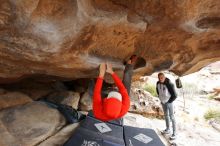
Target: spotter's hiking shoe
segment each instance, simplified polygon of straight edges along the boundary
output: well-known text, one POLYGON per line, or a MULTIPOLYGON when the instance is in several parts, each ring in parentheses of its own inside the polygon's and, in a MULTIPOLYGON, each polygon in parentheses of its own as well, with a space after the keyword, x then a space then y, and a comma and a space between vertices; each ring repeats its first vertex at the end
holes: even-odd
POLYGON ((170 130, 168 129, 166 129, 160 132, 163 134, 170 134, 170 130))
POLYGON ((173 133, 170 137, 170 140, 175 140, 176 139, 176 135, 174 134, 173 133))

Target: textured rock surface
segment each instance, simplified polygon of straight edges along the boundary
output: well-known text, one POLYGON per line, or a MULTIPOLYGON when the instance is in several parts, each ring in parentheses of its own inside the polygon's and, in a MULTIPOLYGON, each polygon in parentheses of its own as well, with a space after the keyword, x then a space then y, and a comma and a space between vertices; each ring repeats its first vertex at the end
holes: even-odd
MULTIPOLYGON (((42 78, 36 77, 32 77, 30 78, 24 79, 20 81, 16 82, 12 84, 8 84, 0 85, 2 88, 11 91, 16 91, 23 93, 27 95, 34 100, 36 100, 40 98, 48 97, 50 95, 55 94, 53 95, 63 92, 67 92, 68 90, 68 86, 65 86, 64 83, 56 80, 53 77, 51 78, 46 77, 42 78)), ((73 86, 72 84, 76 82, 74 81, 70 81, 73 82, 70 86, 72 87, 73 86)), ((75 89, 69 89, 72 91, 74 90, 75 92, 75 89)), ((63 94, 66 96, 67 96, 67 94, 63 94)), ((76 85, 78 86, 77 83, 76 85)), ((0 92, 1 94, 1 90, 0 92)))
POLYGON ((5 92, 0 94, 0 110, 6 108, 18 105, 26 104, 27 103, 32 102, 32 99, 26 95, 22 93, 18 92, 9 92, 5 91, 5 92))
POLYGON ((196 71, 209 63, 220 59, 220 1, 216 0, 183 0, 179 1, 173 0, 159 0, 155 1, 149 0, 142 1, 124 0, 23 0, 13 1, 9 0, 0 0, 0 68, 1 83, 11 81, 32 75, 47 75, 70 79, 79 78, 89 78, 97 76, 97 68, 99 63, 105 61, 110 61, 118 69, 123 69, 122 61, 135 53, 147 61, 147 65, 143 68, 136 70, 137 74, 151 73, 163 69, 168 69, 173 71, 178 74, 187 74, 196 71))
POLYGON ((154 97, 149 93, 141 89, 136 89, 138 88, 131 90, 131 105, 129 110, 130 112, 140 114, 147 117, 153 117, 162 118, 164 114, 163 113, 162 108, 160 104, 160 102, 158 98, 154 97))
POLYGON ((76 92, 68 91, 64 91, 62 92, 52 93, 47 99, 50 101, 52 101, 56 103, 60 103, 66 105, 68 105, 75 109, 78 109, 78 106, 80 98, 80 94, 76 92))
POLYGON ((64 144, 72 135, 74 131, 78 126, 80 124, 75 123, 77 124, 71 124, 66 126, 53 136, 46 140, 40 144, 38 145, 41 146, 60 146, 64 144))
POLYGON ((80 99, 79 106, 79 110, 84 111, 88 111, 92 110, 92 104, 93 100, 92 102, 92 97, 90 96, 88 92, 85 92, 80 99))
POLYGON ((0 138, 1 136, 0 145, 3 146, 32 146, 36 145, 50 136, 57 132, 60 128, 64 126, 65 122, 64 118, 57 110, 49 108, 45 104, 37 102, 33 102, 28 104, 11 108, 6 109, 1 111, 0 114, 0 138))

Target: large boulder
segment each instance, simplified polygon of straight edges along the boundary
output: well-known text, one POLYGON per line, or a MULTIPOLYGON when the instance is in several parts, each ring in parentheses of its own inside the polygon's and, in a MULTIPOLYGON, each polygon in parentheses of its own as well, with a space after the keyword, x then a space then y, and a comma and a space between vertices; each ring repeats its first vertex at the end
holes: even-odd
POLYGON ((57 91, 66 91, 65 85, 61 84, 63 83, 55 80, 54 82, 54 78, 50 78, 46 77, 45 78, 41 77, 34 76, 36 77, 33 77, 21 80, 18 82, 11 84, 7 84, 1 85, 6 89, 12 91, 18 91, 27 95, 34 100, 38 100, 39 98, 43 98, 47 96, 52 93, 56 92, 57 91))
POLYGON ((0 94, 0 110, 6 108, 18 105, 26 104, 27 103, 32 102, 32 99, 28 96, 22 93, 18 92, 11 92, 5 91, 1 93, 0 94))
POLYGON ((34 146, 43 141, 52 135, 54 135, 57 131, 63 127, 65 123, 65 119, 64 118, 57 110, 50 108, 46 105, 44 103, 38 102, 33 102, 25 105, 17 106, 12 108, 4 109, 6 110, 1 110, 0 115, 0 138, 1 136, 0 145, 3 146, 34 146))
POLYGON ((28 77, 35 75, 46 75, 51 76, 60 80, 86 78, 96 77, 98 65, 102 62, 109 61, 120 72, 123 68, 123 61, 127 59, 132 54, 136 54, 144 60, 140 68, 135 71, 136 75, 149 74, 158 70, 168 69, 180 75, 192 73, 211 62, 220 60, 220 1, 216 0, 171 0, 167 1, 161 0, 147 0, 143 1, 125 0, 42 0, 24 0, 20 1, 0 0, 0 68, 0 82, 5 83, 28 77))
POLYGON ((74 123, 76 124, 71 124, 66 126, 63 128, 57 133, 53 136, 52 136, 48 139, 39 144, 38 146, 60 146, 64 144, 72 135, 77 127, 78 127, 79 123, 74 123))
POLYGON ((58 103, 70 106, 75 109, 78 109, 78 106, 80 98, 80 94, 76 92, 70 91, 63 91, 61 92, 55 92, 51 94, 47 97, 47 100, 57 103, 58 103))
POLYGON ((153 117, 162 118, 164 114, 163 113, 162 108, 160 103, 159 98, 154 97, 148 92, 142 89, 137 88, 133 88, 131 91, 130 100, 131 98, 131 105, 129 110, 130 112, 140 114, 147 117, 153 117))
POLYGON ((88 111, 92 110, 92 106, 93 102, 91 95, 87 92, 85 92, 80 99, 79 105, 79 109, 82 111, 88 111))

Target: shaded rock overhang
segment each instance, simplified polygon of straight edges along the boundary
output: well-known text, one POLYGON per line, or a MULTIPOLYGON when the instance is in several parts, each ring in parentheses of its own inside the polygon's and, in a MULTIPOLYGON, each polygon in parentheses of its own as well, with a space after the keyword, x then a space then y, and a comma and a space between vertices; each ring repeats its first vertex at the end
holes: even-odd
POLYGON ((42 75, 56 78, 62 80, 68 80, 82 78, 93 78, 97 76, 99 63, 108 61, 112 63, 117 72, 121 73, 124 67, 122 63, 130 57, 133 53, 140 57, 138 65, 135 71, 136 76, 143 75, 148 75, 154 72, 165 70, 169 70, 181 76, 192 73, 197 71, 209 63, 220 60, 220 1, 214 0, 184 0, 180 1, 172 0, 143 0, 139 1, 129 0, 21 0, 0 0, 0 83, 12 82, 26 77, 42 75))

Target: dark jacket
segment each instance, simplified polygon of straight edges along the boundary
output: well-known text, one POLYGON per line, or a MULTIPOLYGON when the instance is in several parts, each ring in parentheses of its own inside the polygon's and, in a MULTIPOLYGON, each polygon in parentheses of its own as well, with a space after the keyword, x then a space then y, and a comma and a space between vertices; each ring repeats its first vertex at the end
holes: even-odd
MULTIPOLYGON (((171 96, 169 100, 167 101, 170 103, 172 103, 177 97, 177 96, 174 85, 172 83, 170 80, 171 79, 166 78, 164 82, 165 83, 161 83, 164 84, 166 86, 171 96)), ((158 84, 160 83, 158 80, 157 84, 156 89, 158 96, 159 94, 159 92, 157 86, 158 88, 158 84)))

